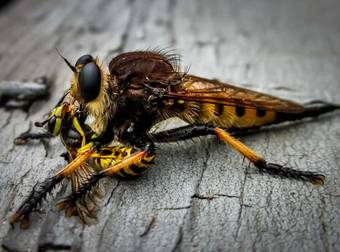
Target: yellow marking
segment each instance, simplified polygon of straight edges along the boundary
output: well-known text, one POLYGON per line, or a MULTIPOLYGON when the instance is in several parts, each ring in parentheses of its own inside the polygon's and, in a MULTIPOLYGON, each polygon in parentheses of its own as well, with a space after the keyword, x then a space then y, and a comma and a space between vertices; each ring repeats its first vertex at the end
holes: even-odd
POLYGON ((233 137, 227 132, 220 128, 215 128, 216 135, 217 135, 219 139, 220 139, 227 144, 229 144, 232 148, 236 150, 252 162, 256 162, 260 160, 263 160, 263 158, 255 152, 241 142, 233 137))
POLYGON ((85 134, 77 118, 75 117, 73 117, 73 125, 80 135, 81 135, 82 139, 82 145, 80 146, 85 146, 86 142, 85 134))
POLYGON ((215 114, 215 104, 209 103, 201 103, 200 106, 200 111, 197 119, 199 123, 203 123, 204 124, 211 122, 213 122, 217 117, 215 114))
POLYGON ((78 149, 78 154, 82 154, 82 153, 86 152, 93 147, 93 142, 89 142, 89 143, 85 145, 78 149))
POLYGON ((55 136, 57 136, 59 133, 61 128, 62 120, 61 118, 56 118, 55 127, 54 125, 53 133, 51 133, 55 136))
POLYGON ((230 127, 245 128, 260 126, 261 126, 275 122, 276 118, 276 112, 270 111, 266 111, 266 114, 262 117, 257 116, 257 110, 252 108, 245 108, 245 113, 242 117, 238 117, 236 114, 235 107, 233 106, 225 106, 223 112, 223 113, 219 118, 221 121, 215 125, 228 128, 230 127))
POLYGON ((57 107, 52 111, 53 115, 54 115, 58 117, 61 117, 63 113, 62 114, 63 110, 63 107, 65 106, 62 105, 57 107))
POLYGON ((256 125, 254 126, 259 126, 275 122, 277 113, 273 111, 266 111, 266 114, 262 117, 257 117, 256 121, 256 125))
POLYGON ((145 159, 144 160, 148 161, 146 162, 152 162, 150 161, 154 160, 155 156, 148 156, 150 157, 147 156, 143 158, 145 159))
POLYGON ((61 176, 65 177, 68 176, 75 170, 85 162, 89 159, 95 150, 92 148, 84 152, 80 153, 76 158, 61 170, 58 172, 57 172, 55 176, 61 176))
POLYGON ((105 173, 109 176, 113 175, 114 173, 118 172, 125 167, 135 163, 137 162, 144 157, 147 153, 146 151, 140 151, 136 153, 111 166, 103 171, 105 173))
MULTIPOLYGON (((216 107, 219 104, 205 103, 200 103, 200 110, 196 122, 205 124, 208 123, 212 123, 214 126, 226 128, 234 127, 241 128, 247 128, 269 124, 276 121, 276 112, 270 111, 266 111, 265 115, 261 117, 257 116, 257 110, 253 108, 245 108, 245 114, 241 117, 237 116, 236 113, 235 106, 224 106, 222 114, 219 116, 216 115, 216 107)), ((187 113, 187 108, 183 113, 187 113)), ((192 117, 186 116, 190 119, 192 117)), ((189 122, 191 120, 186 120, 189 122)))
POLYGON ((184 104, 186 102, 183 100, 177 100, 177 103, 180 104, 184 104))
POLYGON ((135 173, 130 169, 130 165, 129 165, 125 167, 124 166, 123 171, 128 174, 134 176, 139 174, 135 173))

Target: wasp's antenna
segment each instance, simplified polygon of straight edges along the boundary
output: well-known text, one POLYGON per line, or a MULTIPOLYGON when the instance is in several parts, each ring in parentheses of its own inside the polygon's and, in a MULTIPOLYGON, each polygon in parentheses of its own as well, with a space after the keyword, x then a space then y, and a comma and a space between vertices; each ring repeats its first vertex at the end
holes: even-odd
POLYGON ((63 56, 57 48, 56 49, 56 50, 60 57, 63 59, 73 72, 76 72, 76 68, 63 56))

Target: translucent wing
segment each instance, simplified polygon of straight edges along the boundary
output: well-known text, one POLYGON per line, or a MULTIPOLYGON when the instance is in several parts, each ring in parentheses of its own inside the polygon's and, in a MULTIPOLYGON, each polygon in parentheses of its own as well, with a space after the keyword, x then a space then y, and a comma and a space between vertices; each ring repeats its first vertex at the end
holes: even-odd
POLYGON ((234 106, 238 105, 247 108, 261 109, 262 110, 279 112, 290 113, 300 113, 304 111, 304 107, 294 102, 251 90, 234 86, 229 84, 222 83, 216 80, 211 80, 189 75, 185 75, 182 79, 181 83, 174 89, 166 93, 165 97, 205 103, 221 104, 227 106, 234 106))

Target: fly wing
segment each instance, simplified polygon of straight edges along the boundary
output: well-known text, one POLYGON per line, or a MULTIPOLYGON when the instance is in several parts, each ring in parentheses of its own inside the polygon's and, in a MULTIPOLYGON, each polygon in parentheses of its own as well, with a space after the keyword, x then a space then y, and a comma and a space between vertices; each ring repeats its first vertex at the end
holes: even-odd
POLYGON ((301 105, 294 102, 251 90, 234 86, 229 84, 222 83, 216 80, 211 80, 191 75, 185 75, 182 79, 181 83, 164 95, 169 98, 180 99, 188 101, 194 101, 202 103, 206 103, 221 104, 225 106, 242 106, 246 108, 251 108, 277 112, 292 113, 300 113, 304 111, 304 107, 301 105))

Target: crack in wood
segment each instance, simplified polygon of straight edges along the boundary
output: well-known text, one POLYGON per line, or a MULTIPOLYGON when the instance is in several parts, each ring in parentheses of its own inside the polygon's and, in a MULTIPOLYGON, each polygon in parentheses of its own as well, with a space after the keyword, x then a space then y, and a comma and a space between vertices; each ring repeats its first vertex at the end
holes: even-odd
POLYGON ((182 243, 183 237, 183 229, 181 225, 179 228, 178 234, 176 238, 176 240, 174 246, 171 250, 173 252, 177 251, 178 250, 181 243, 182 243))
POLYGON ((111 202, 111 198, 112 199, 114 194, 120 183, 120 180, 118 180, 116 185, 111 191, 110 195, 108 199, 104 205, 105 207, 111 202))
POLYGON ((156 219, 153 215, 150 221, 149 221, 144 230, 139 236, 140 237, 146 236, 149 232, 154 224, 156 219))
POLYGON ((197 199, 204 200, 208 200, 208 201, 216 199, 221 197, 232 198, 240 198, 240 196, 224 194, 220 193, 216 193, 211 195, 203 194, 196 194, 192 196, 192 198, 197 199))
POLYGON ((237 221, 237 226, 235 234, 235 239, 236 241, 238 236, 239 238, 240 234, 241 226, 243 210, 244 206, 245 206, 244 201, 244 196, 246 186, 247 176, 247 171, 249 167, 250 166, 247 166, 245 171, 244 178, 242 185, 241 191, 239 199, 239 209, 237 221))
POLYGON ((160 208, 156 209, 158 211, 168 211, 177 210, 190 209, 191 207, 191 205, 187 206, 183 206, 173 207, 160 208))

